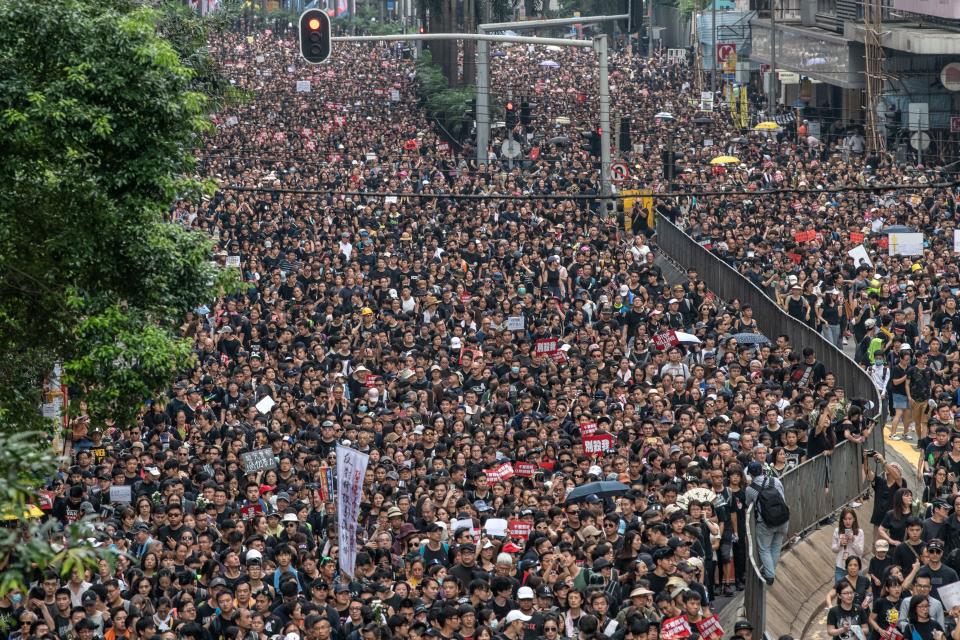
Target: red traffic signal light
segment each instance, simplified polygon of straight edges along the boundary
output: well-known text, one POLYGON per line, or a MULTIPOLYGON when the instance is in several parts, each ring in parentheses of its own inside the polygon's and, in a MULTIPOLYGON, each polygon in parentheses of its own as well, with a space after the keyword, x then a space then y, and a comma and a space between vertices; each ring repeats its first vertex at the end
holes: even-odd
POLYGON ((329 16, 321 9, 310 9, 303 12, 300 18, 299 25, 300 48, 301 54, 308 63, 318 64, 327 60, 331 53, 331 29, 329 16))

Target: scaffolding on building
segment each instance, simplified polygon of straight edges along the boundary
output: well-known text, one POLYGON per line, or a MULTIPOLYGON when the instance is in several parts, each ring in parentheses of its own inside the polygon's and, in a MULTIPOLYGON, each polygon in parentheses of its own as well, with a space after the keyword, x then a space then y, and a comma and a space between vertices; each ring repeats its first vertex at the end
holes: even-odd
POLYGON ((867 107, 866 112, 866 141, 870 152, 883 152, 885 147, 885 139, 884 128, 880 123, 884 80, 884 73, 883 69, 884 53, 881 43, 882 11, 881 0, 868 0, 864 3, 865 47, 865 66, 867 107))

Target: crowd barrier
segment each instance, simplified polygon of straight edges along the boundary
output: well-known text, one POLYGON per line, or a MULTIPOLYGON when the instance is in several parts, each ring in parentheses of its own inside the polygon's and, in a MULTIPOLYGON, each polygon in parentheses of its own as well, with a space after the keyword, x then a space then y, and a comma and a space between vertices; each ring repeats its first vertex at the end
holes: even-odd
MULTIPOLYGON (((685 268, 696 268, 700 277, 711 291, 724 301, 739 300, 742 305, 750 305, 762 333, 772 340, 780 334, 788 335, 795 351, 811 346, 827 370, 835 374, 838 386, 844 388, 848 397, 868 399, 873 402, 879 425, 862 446, 845 442, 837 446, 830 456, 821 455, 786 473, 781 479, 791 516, 787 541, 798 537, 859 496, 868 488, 861 476, 861 462, 864 448, 885 451, 882 428, 885 416, 878 392, 866 372, 848 356, 807 325, 788 315, 762 290, 717 256, 708 250, 667 219, 659 216, 656 224, 657 244, 664 253, 685 268)), ((746 617, 754 627, 754 638, 761 638, 767 631, 765 601, 767 586, 761 575, 758 550, 755 545, 753 507, 747 515, 747 539, 750 561, 747 568, 744 603, 746 617)))

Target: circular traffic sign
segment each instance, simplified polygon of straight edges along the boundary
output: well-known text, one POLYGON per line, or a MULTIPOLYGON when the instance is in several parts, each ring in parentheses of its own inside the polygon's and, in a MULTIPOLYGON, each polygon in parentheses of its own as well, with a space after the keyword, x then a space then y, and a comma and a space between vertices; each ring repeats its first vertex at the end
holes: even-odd
POLYGON ((629 177, 629 169, 626 163, 619 162, 611 165, 611 179, 618 182, 626 181, 629 177))
POLYGON ((915 150, 924 151, 929 148, 931 141, 929 134, 925 132, 920 131, 912 133, 910 140, 910 144, 915 150))
POLYGON ((503 156, 509 159, 513 159, 519 157, 522 152, 522 148, 519 142, 511 139, 506 139, 501 146, 501 152, 503 156))

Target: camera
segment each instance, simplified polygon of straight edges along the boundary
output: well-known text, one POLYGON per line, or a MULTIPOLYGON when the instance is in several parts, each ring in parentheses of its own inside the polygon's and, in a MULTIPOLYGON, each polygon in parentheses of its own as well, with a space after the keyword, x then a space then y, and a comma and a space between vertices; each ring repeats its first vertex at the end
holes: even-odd
POLYGON ((871 457, 875 456, 877 452, 873 449, 867 449, 863 452, 866 456, 871 457))

